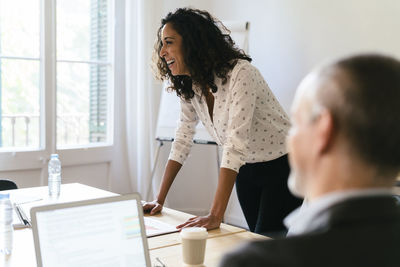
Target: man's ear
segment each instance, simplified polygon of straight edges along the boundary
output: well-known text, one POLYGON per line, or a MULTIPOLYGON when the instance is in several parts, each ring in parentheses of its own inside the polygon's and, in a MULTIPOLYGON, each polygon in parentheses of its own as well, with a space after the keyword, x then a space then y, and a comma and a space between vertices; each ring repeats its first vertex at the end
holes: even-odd
POLYGON ((335 134, 334 120, 332 114, 329 110, 325 109, 323 109, 319 115, 315 122, 315 127, 316 135, 315 135, 317 139, 315 143, 317 151, 319 154, 323 154, 327 152, 331 149, 332 144, 334 143, 335 134))

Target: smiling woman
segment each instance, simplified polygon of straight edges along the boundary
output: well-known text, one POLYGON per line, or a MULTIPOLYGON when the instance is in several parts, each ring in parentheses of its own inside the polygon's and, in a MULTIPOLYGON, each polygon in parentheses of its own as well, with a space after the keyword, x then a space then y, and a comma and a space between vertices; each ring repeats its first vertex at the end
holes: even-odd
POLYGON ((156 201, 144 203, 144 209, 153 214, 161 210, 170 187, 190 151, 196 125, 200 119, 210 135, 223 149, 218 185, 210 212, 207 216, 201 216, 192 218, 177 227, 201 226, 212 229, 220 226, 235 181, 240 203, 251 231, 270 235, 284 230, 283 219, 287 214, 300 204, 300 200, 293 197, 288 190, 286 182, 289 172, 285 140, 289 126, 288 118, 258 70, 250 64, 251 58, 236 46, 224 25, 205 11, 185 8, 181 8, 167 15, 162 21, 158 33, 158 41, 155 48, 159 78, 170 81, 170 90, 175 91, 180 99, 181 107, 180 120, 156 201))
POLYGON ((226 74, 232 69, 235 64, 232 60, 243 59, 251 62, 250 57, 237 47, 229 34, 223 32, 230 32, 222 23, 216 20, 206 11, 186 9, 179 9, 174 13, 169 13, 162 21, 162 25, 158 31, 158 41, 155 47, 155 51, 158 55, 156 64, 158 68, 158 78, 165 80, 170 80, 173 84, 173 88, 179 96, 182 95, 187 99, 192 98, 194 94, 191 83, 184 82, 186 75, 190 74, 191 80, 197 83, 206 96, 210 88, 214 94, 217 88, 214 82, 214 74, 223 79, 224 83, 226 82, 226 74), (165 40, 166 37, 175 37, 178 44, 173 45, 174 51, 177 51, 182 58, 180 64, 184 64, 187 74, 173 74, 167 65, 166 58, 161 54, 164 50, 165 45, 172 40, 165 40))
POLYGON ((189 76, 190 75, 185 63, 184 62, 184 58, 182 52, 182 38, 174 29, 171 24, 168 23, 164 25, 162 30, 161 43, 161 49, 159 53, 160 57, 164 59, 167 64, 168 68, 173 76, 181 75, 185 75, 189 76))

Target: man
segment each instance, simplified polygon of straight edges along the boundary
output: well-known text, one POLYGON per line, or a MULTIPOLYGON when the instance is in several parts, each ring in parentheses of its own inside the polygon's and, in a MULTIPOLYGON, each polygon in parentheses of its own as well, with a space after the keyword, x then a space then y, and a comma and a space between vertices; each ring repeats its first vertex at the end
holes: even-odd
POLYGON ((290 214, 285 221, 289 228, 289 237, 283 239, 260 241, 248 244, 225 256, 220 265, 224 267, 250 266, 400 266, 400 206, 390 191, 400 170, 400 61, 392 58, 379 55, 361 55, 342 60, 313 72, 302 81, 297 92, 292 109, 292 126, 288 138, 289 156, 292 169, 289 186, 293 193, 306 197, 308 204, 290 214))

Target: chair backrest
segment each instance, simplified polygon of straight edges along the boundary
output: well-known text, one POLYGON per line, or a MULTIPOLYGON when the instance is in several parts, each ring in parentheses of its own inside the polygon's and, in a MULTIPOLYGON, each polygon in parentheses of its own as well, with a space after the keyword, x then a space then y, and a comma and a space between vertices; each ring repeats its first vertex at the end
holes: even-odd
POLYGON ((16 183, 10 180, 2 179, 0 179, 0 191, 5 190, 19 189, 18 188, 16 184, 16 183))

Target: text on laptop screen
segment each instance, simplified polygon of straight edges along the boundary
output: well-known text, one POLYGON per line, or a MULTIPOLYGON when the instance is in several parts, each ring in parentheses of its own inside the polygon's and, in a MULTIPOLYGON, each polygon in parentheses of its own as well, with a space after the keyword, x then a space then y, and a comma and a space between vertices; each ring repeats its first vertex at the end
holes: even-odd
POLYGON ((39 212, 37 214, 37 222, 43 266, 146 266, 145 255, 142 239, 138 210, 138 203, 134 199, 114 202, 66 208, 39 212))

